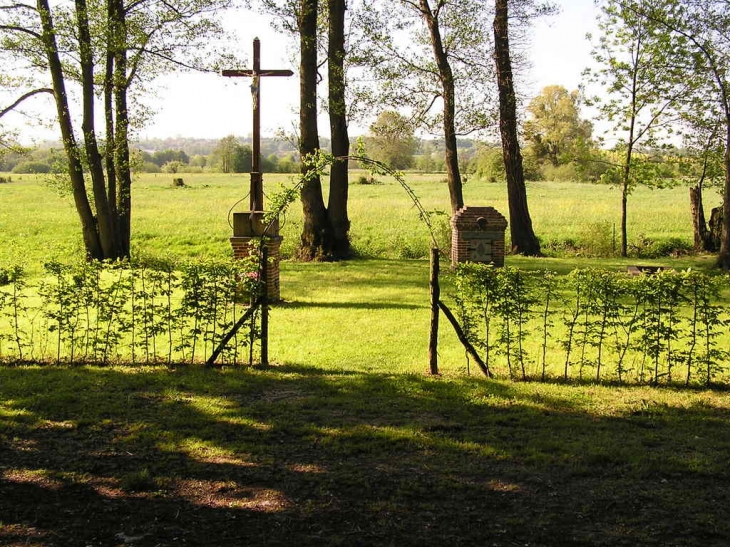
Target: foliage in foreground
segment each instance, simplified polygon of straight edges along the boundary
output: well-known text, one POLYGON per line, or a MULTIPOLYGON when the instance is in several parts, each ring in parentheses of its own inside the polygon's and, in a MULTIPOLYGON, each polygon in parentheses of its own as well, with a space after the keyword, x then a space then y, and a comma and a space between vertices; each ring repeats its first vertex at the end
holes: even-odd
MULTIPOLYGON (((133 263, 125 262, 94 261, 68 265, 55 261, 44 264, 45 276, 37 283, 29 283, 21 266, 0 269, 0 360, 102 363, 121 361, 136 363, 167 362, 196 362, 204 360, 247 309, 249 297, 258 291, 257 261, 252 260, 200 261, 180 265, 166 260, 150 260, 133 263)), ((240 330, 221 358, 228 363, 251 362, 256 330, 256 314, 245 329, 240 330)))
POLYGON ((598 269, 578 269, 561 278, 549 271, 528 272, 513 268, 496 269, 485 265, 463 264, 457 270, 455 299, 462 323, 470 341, 483 351, 487 366, 501 356, 510 377, 547 379, 550 370, 561 368, 561 379, 650 383, 702 383, 707 385, 720 381, 728 366, 729 352, 717 343, 730 323, 730 309, 719 301, 720 292, 729 285, 726 276, 710 276, 694 271, 677 272, 668 270, 635 276, 598 269))

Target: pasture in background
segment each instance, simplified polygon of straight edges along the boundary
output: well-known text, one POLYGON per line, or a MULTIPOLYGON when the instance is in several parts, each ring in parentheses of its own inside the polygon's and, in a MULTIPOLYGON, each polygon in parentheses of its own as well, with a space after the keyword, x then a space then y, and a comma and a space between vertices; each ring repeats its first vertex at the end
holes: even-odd
MULTIPOLYGON (((133 184, 132 247, 135 254, 162 255, 183 258, 222 258, 230 255, 228 212, 248 191, 248 175, 210 174, 141 174, 133 184), (173 178, 183 177, 185 187, 173 187, 173 178)), ((32 273, 39 273, 41 264, 51 258, 63 260, 81 252, 80 229, 70 196, 60 196, 44 175, 13 175, 12 183, 0 185, 0 224, 4 236, 0 248, 0 264, 8 264, 20 258, 32 273)), ((620 190, 605 185, 558 182, 528 182, 528 195, 534 226, 546 253, 557 256, 609 257, 614 254, 614 227, 619 221, 620 190)), ((429 238, 409 199, 396 182, 386 177, 380 177, 382 184, 351 184, 349 207, 353 248, 361 258, 424 258, 428 256, 429 238)), ((685 251, 691 247, 692 238, 688 191, 685 187, 657 190, 638 186, 629 205, 629 244, 635 255, 647 256, 685 251)), ((447 218, 448 194, 444 175, 407 174, 407 180, 427 210, 437 212, 434 218, 442 248, 448 245, 450 236, 447 218)), ((472 205, 490 205, 508 216, 505 185, 470 178, 465 187, 465 201, 472 205)), ((301 207, 295 202, 282 220, 284 240, 282 251, 285 258, 291 256, 298 242, 301 229, 301 207)), ((292 175, 265 175, 265 193, 272 194, 282 184, 292 184, 292 175)), ((708 191, 707 207, 718 205, 720 197, 708 191)), ((350 179, 357 181, 359 173, 353 172, 350 179)), ((245 198, 239 206, 239 210, 247 205, 245 198)))

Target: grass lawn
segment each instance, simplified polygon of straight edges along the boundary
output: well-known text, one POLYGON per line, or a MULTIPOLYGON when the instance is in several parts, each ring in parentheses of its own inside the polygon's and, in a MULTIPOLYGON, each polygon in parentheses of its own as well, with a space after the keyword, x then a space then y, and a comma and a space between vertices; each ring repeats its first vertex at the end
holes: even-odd
POLYGON ((725 393, 642 388, 618 388, 523 384, 471 378, 432 378, 414 374, 367 373, 293 364, 264 370, 242 369, 217 371, 198 368, 105 368, 7 367, 0 370, 0 545, 89 545, 283 545, 724 546, 730 534, 730 400, 725 393))
POLYGON ((287 263, 282 275, 283 302, 272 311, 272 367, 208 370, 201 367, 0 367, 0 545, 77 546, 282 545, 697 546, 725 546, 730 533, 730 395, 724 391, 522 383, 466 376, 464 353, 447 325, 442 324, 440 352, 441 378, 426 377, 427 263, 417 260, 374 260, 324 264, 287 263))
MULTIPOLYGON (((618 546, 726 547, 730 533, 730 395, 724 391, 522 383, 466 375, 464 351, 442 320, 440 352, 441 378, 425 376, 428 314, 428 261, 403 259, 427 250, 427 239, 401 190, 389 181, 382 185, 353 187, 353 239, 360 253, 372 259, 330 264, 282 263, 282 303, 273 308, 271 320, 271 368, 133 367, 0 366, 0 545, 25 546, 321 545, 618 546)), ((240 196, 245 177, 183 175, 189 188, 172 189, 170 176, 144 176, 135 183, 134 246, 141 251, 190 258, 229 254, 226 213, 240 196)), ((32 176, 0 187, 0 225, 6 238, 0 246, 0 265, 20 261, 36 279, 48 256, 66 257, 79 244, 74 211, 32 176)), ((536 182, 530 186, 536 229, 549 238, 590 237, 595 223, 612 223, 618 212, 618 192, 604 187, 536 182)), ((631 198, 633 235, 690 238, 685 188, 653 192, 640 188, 631 198)), ((635 261, 508 257, 510 265, 566 271, 581 266, 624 268, 635 261)), ((446 187, 432 177, 412 177, 410 181, 428 209, 445 208, 446 187)), ((469 181, 466 201, 506 209, 502 186, 469 181)), ((296 205, 283 230, 292 249, 298 233, 296 205)), ((695 257, 672 261, 673 267, 710 267, 711 258, 695 257)))

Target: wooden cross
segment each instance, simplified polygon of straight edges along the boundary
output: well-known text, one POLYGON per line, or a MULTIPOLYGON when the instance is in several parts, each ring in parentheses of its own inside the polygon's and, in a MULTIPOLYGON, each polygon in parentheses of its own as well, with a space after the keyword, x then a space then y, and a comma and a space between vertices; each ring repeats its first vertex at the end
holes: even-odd
POLYGON ((268 76, 292 76, 293 72, 289 70, 261 70, 260 65, 260 38, 254 38, 253 45, 253 69, 237 70, 223 70, 222 75, 226 77, 253 77, 251 91, 253 99, 253 110, 252 163, 250 193, 250 203, 251 211, 263 211, 263 192, 262 175, 260 169, 260 78, 268 76))

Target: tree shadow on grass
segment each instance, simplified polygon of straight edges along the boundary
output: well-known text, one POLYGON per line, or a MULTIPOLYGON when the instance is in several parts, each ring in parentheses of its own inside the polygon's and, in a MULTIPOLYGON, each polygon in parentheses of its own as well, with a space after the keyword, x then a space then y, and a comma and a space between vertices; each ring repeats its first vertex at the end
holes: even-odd
POLYGON ((423 309, 427 307, 427 303, 421 306, 413 304, 404 304, 389 302, 375 302, 371 301, 367 302, 321 302, 323 301, 305 302, 293 300, 286 301, 276 304, 277 308, 290 309, 305 308, 307 309, 314 308, 347 309, 368 310, 382 310, 389 309, 410 310, 423 309))
POLYGON ((134 368, 0 368, 0 543, 48 545, 430 545, 723 545, 730 532, 728 515, 730 434, 728 407, 699 404, 684 408, 670 405, 646 410, 645 405, 606 417, 593 412, 590 401, 555 389, 526 391, 520 384, 470 379, 449 380, 412 375, 350 374, 311 367, 287 366, 268 369, 134 368))

